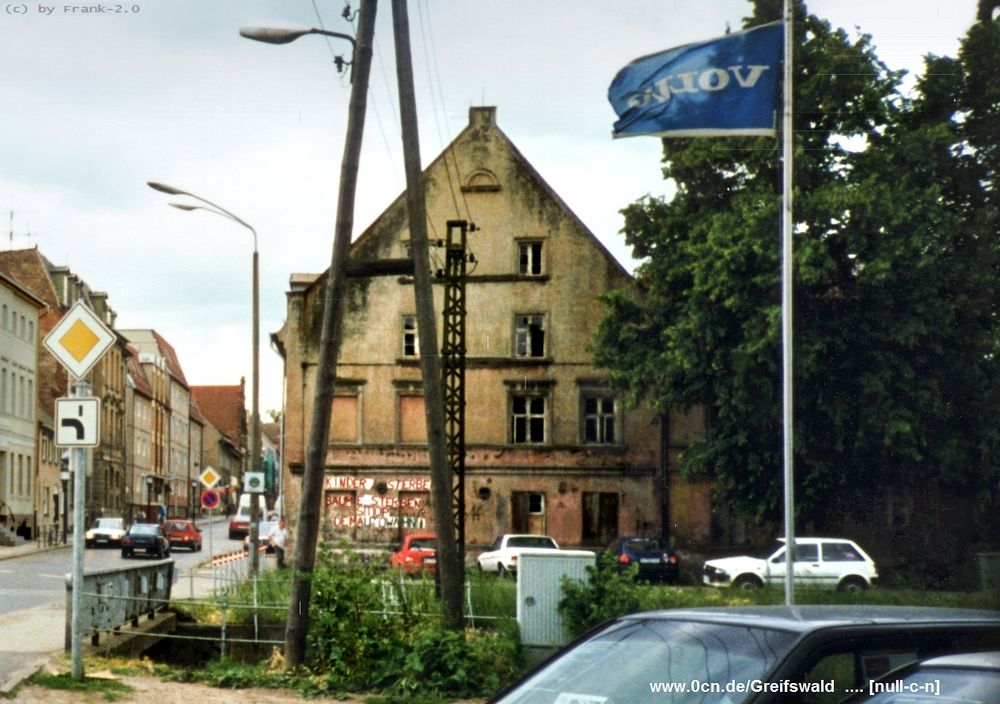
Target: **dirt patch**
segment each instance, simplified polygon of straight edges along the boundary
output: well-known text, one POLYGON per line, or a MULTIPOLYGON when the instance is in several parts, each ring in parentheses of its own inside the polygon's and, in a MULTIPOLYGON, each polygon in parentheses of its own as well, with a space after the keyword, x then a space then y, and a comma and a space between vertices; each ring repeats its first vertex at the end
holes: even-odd
MULTIPOLYGON (((294 691, 253 688, 249 689, 222 689, 200 684, 168 682, 149 676, 135 675, 114 676, 100 673, 91 673, 95 676, 110 677, 132 688, 131 692, 115 693, 113 701, 123 704, 191 704, 199 702, 210 702, 214 704, 280 704, 306 701, 318 704, 363 704, 366 697, 358 695, 345 695, 339 698, 306 698, 294 691)), ((24 684, 14 696, 12 701, 25 704, 97 704, 108 700, 102 692, 76 692, 24 684)), ((452 704, 481 704, 486 700, 480 699, 457 700, 452 704)))

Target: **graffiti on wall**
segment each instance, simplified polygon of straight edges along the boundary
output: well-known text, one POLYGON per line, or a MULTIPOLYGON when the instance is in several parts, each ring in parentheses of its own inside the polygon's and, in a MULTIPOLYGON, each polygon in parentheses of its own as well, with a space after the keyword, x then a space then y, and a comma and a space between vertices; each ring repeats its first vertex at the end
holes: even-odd
POLYGON ((406 530, 424 530, 428 528, 428 510, 430 506, 430 479, 417 478, 378 480, 369 477, 331 476, 325 478, 324 505, 324 522, 326 530, 332 533, 363 539, 394 539, 406 530))

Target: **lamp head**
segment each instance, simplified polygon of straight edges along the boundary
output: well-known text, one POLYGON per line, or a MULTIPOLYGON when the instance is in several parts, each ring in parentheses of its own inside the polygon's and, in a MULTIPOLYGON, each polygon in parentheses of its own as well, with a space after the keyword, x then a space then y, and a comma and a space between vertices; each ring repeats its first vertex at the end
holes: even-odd
POLYGON ((173 187, 159 182, 150 181, 146 184, 155 190, 172 195, 184 195, 185 193, 179 189, 173 187))
POLYGON ((287 44, 305 35, 312 33, 312 29, 290 29, 255 27, 245 27, 238 30, 241 36, 258 41, 274 44, 287 44))

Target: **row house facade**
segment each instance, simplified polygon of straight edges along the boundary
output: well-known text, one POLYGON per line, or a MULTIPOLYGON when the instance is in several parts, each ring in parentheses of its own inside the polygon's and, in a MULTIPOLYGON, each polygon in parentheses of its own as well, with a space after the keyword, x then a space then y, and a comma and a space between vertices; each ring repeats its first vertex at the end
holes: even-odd
MULTIPOLYGON (((590 340, 604 313, 598 294, 635 286, 632 278, 557 195, 496 124, 495 108, 471 108, 469 124, 423 172, 431 240, 445 238, 446 222, 458 218, 475 223, 468 235, 469 270, 466 277, 465 535, 470 548, 483 547, 505 532, 547 533, 567 546, 603 546, 618 535, 697 531, 707 511, 708 488, 684 482, 670 466, 693 432, 687 417, 661 418, 648 407, 627 408, 589 356, 590 340)), ((410 531, 434 529, 414 293, 410 275, 349 278, 325 468, 322 538, 391 544, 410 531)), ((296 518, 313 402, 326 274, 294 274, 291 278, 285 326, 272 337, 284 359, 285 393, 282 447, 285 508, 292 521, 296 518)), ((404 193, 352 243, 352 264, 410 258, 410 238, 404 193)), ((434 284, 440 341, 443 286, 434 284)), ((443 251, 431 251, 435 266, 442 266, 443 251)))
POLYGON ((197 474, 192 476, 192 458, 190 454, 190 388, 175 350, 161 334, 152 329, 129 329, 120 331, 139 352, 139 361, 152 390, 150 429, 152 444, 152 458, 149 472, 145 477, 145 512, 148 520, 170 516, 187 516, 191 510, 192 479, 197 480, 197 474))
MULTIPOLYGON (((36 445, 37 386, 38 332, 40 310, 44 312, 46 304, 11 277, 0 273, 0 544, 10 544, 36 510, 35 499, 39 492, 37 470, 40 454, 36 445)), ((43 494, 53 491, 50 477, 46 477, 43 494)))
POLYGON ((223 501, 220 510, 228 514, 235 510, 238 491, 248 457, 248 427, 246 409, 245 380, 241 379, 240 385, 196 385, 191 387, 192 398, 203 419, 205 430, 201 439, 204 468, 213 468, 221 478, 219 482, 223 501))
POLYGON ((116 341, 86 377, 87 393, 101 400, 99 445, 87 453, 85 515, 88 525, 97 516, 120 515, 129 520, 156 520, 160 515, 191 516, 198 512, 200 492, 198 478, 206 461, 203 456, 207 423, 194 401, 174 348, 155 330, 116 330, 116 315, 106 293, 95 291, 69 269, 54 265, 36 248, 0 251, 0 409, 0 541, 8 540, 7 533, 24 525, 32 537, 56 539, 72 527, 73 481, 62 478, 70 453, 55 445, 55 400, 75 392, 75 382, 41 343, 74 303, 81 299, 116 334, 116 341))

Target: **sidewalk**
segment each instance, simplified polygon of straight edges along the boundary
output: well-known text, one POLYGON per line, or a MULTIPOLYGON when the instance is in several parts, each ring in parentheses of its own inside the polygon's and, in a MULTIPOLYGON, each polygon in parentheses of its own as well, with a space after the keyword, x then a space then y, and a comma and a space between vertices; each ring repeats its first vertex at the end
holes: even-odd
POLYGON ((55 550, 72 548, 72 538, 65 544, 60 544, 47 546, 42 544, 42 541, 36 540, 29 541, 17 546, 0 546, 0 561, 31 554, 55 550))

